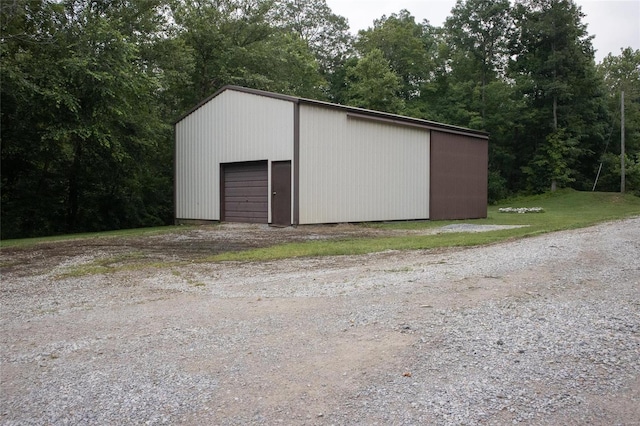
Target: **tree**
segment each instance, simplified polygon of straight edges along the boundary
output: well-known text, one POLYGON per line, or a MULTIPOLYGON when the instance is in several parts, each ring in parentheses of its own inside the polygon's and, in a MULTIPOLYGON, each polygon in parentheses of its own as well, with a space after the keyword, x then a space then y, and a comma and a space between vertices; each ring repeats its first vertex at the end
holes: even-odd
POLYGON ((271 24, 267 19, 275 2, 271 0, 222 0, 214 2, 194 0, 150 0, 114 2, 110 0, 17 0, 1 4, 1 86, 2 238, 166 224, 172 220, 172 122, 189 108, 224 84, 230 83, 310 97, 322 97, 325 83, 307 43, 297 34, 271 24))
MULTIPOLYGON (((147 154, 157 151, 160 132, 170 130, 160 119, 154 96, 160 90, 151 65, 141 59, 138 47, 142 42, 141 28, 157 16, 158 3, 122 4, 117 8, 109 2, 94 1, 90 3, 69 0, 61 2, 23 2, 14 10, 3 9, 3 42, 2 99, 2 197, 3 237, 30 236, 85 230, 98 230, 165 222, 164 212, 146 208, 145 189, 139 178, 154 175, 154 171, 145 168, 147 154)), ((151 34, 147 26, 143 34, 151 34)))
POLYGON ((401 84, 400 79, 391 69, 389 63, 384 57, 380 50, 374 49, 358 61, 356 65, 347 70, 347 104, 358 107, 401 114, 404 108, 404 103, 399 94, 401 84))
MULTIPOLYGON (((550 181, 562 186, 575 181, 570 169, 568 163, 577 147, 577 140, 568 135, 566 129, 562 128, 548 135, 537 151, 533 159, 528 165, 523 167, 524 172, 534 186, 543 187, 550 181)), ((555 191, 555 186, 553 186, 551 191, 555 191)))
POLYGON ((193 55, 193 73, 190 80, 191 92, 184 100, 185 109, 204 99, 225 84, 235 84, 253 88, 311 97, 321 97, 325 83, 319 72, 317 63, 305 42, 297 35, 272 25, 269 21, 274 2, 270 0, 223 0, 216 2, 201 2, 193 0, 185 0, 174 5, 173 13, 180 30, 180 37, 193 55))
POLYGON ((433 35, 433 29, 426 20, 420 24, 416 23, 414 17, 406 10, 402 10, 397 14, 393 14, 388 17, 384 16, 374 22, 373 28, 359 31, 356 48, 363 55, 368 55, 375 51, 380 51, 392 70, 400 79, 399 96, 406 101, 419 98, 422 85, 431 78, 434 66, 432 59, 432 52, 437 47, 433 35))
POLYGON ((241 61, 256 42, 260 43, 267 39, 272 31, 265 19, 272 2, 261 2, 256 5, 246 2, 227 0, 216 2, 185 0, 176 2, 172 5, 172 13, 179 30, 179 37, 192 55, 193 59, 193 72, 190 79, 191 93, 183 99, 185 110, 211 94, 218 88, 226 84, 244 84, 249 72, 241 61))
POLYGON ((433 76, 421 87, 420 114, 426 118, 471 128, 489 131, 492 137, 489 146, 489 199, 494 201, 507 195, 513 182, 514 158, 511 149, 514 133, 518 101, 513 96, 514 88, 513 83, 504 77, 509 52, 508 48, 509 36, 513 30, 509 2, 505 0, 459 0, 453 8, 443 27, 432 32, 438 47, 432 55, 434 66, 433 76))
POLYGON ((323 75, 331 75, 352 53, 352 46, 353 38, 349 32, 349 27, 347 19, 332 12, 325 0, 283 0, 276 3, 274 21, 280 26, 296 34, 306 43, 318 62, 323 75))
POLYGON ((634 50, 629 47, 621 50, 618 55, 609 54, 598 66, 598 73, 603 78, 607 93, 607 106, 612 116, 609 148, 602 158, 603 164, 602 174, 598 183, 598 188, 611 191, 619 191, 620 181, 620 143, 620 124, 621 92, 624 91, 625 124, 626 178, 626 187, 631 191, 640 192, 640 50, 634 50))
POLYGON ((504 75, 509 52, 508 47, 509 38, 512 31, 512 21, 509 15, 510 4, 508 0, 458 0, 445 24, 447 45, 450 50, 450 59, 449 64, 454 81, 461 82, 473 82, 471 88, 479 87, 480 97, 478 107, 472 108, 477 110, 482 120, 479 127, 484 128, 487 112, 487 85, 504 75))
POLYGON ((526 100, 526 106, 532 110, 527 117, 531 121, 526 125, 532 132, 528 135, 522 135, 520 146, 526 165, 529 189, 540 192, 545 187, 533 172, 541 163, 540 158, 546 158, 549 164, 564 165, 552 170, 548 183, 553 191, 559 183, 569 182, 565 176, 570 176, 579 188, 586 187, 587 177, 595 168, 594 152, 599 149, 603 141, 605 130, 601 123, 605 113, 601 81, 597 78, 590 36, 581 20, 583 16, 579 8, 570 0, 522 0, 517 3, 514 12, 516 32, 512 46, 512 60, 509 65, 510 76, 515 79, 518 91, 526 100))

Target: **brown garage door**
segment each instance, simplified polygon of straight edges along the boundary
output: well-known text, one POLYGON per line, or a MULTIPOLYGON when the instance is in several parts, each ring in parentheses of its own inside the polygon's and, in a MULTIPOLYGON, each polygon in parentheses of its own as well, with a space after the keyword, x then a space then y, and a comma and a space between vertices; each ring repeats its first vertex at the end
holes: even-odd
POLYGON ((231 222, 258 223, 267 223, 268 219, 268 170, 266 161, 258 162, 234 163, 220 165, 222 177, 221 182, 221 220, 231 222))

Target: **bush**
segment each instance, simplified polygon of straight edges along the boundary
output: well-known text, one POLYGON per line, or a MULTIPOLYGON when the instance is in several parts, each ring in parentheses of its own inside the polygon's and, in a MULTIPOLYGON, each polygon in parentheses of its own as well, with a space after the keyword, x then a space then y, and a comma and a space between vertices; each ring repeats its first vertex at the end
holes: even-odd
POLYGON ((506 198, 509 196, 509 192, 507 188, 507 182, 505 178, 497 171, 489 170, 488 181, 488 204, 494 204, 501 200, 506 198))

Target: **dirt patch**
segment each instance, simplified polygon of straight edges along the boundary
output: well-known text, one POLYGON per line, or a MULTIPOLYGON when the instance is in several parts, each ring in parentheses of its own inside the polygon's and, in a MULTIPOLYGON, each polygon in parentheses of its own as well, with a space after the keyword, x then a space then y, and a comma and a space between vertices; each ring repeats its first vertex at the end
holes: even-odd
POLYGON ((54 268, 60 269, 97 262, 98 265, 115 266, 131 263, 175 262, 194 261, 225 252, 234 252, 266 247, 284 243, 320 240, 332 240, 410 235, 424 235, 455 232, 486 232, 501 229, 510 229, 518 226, 480 225, 462 223, 423 230, 408 230, 384 229, 353 224, 315 225, 282 228, 272 227, 266 225, 225 223, 225 224, 202 226, 172 233, 134 238, 118 237, 87 238, 39 244, 29 248, 1 248, 0 253, 0 273, 7 274, 27 275, 47 272, 54 268))
POLYGON ((184 231, 154 236, 128 238, 114 237, 90 238, 44 243, 28 248, 2 248, 0 252, 1 273, 26 274, 43 273, 55 267, 67 265, 74 262, 80 264, 102 258, 125 264, 128 260, 165 261, 192 261, 225 252, 246 250, 265 247, 288 242, 349 238, 360 238, 393 235, 394 231, 389 231, 348 224, 278 228, 262 225, 240 224, 230 223, 210 226, 191 227, 184 231))

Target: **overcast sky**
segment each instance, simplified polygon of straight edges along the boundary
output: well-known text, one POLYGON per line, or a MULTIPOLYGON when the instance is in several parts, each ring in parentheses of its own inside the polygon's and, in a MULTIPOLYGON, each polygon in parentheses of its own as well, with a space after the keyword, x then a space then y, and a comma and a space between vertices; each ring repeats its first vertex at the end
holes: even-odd
MULTIPOLYGON (((596 50, 596 61, 600 62, 609 52, 619 54, 621 48, 630 47, 634 49, 640 49, 640 0, 575 0, 586 16, 583 21, 588 25, 587 30, 590 35, 595 35, 593 45, 596 50)), ((441 26, 455 4, 455 0, 326 0, 328 4, 334 13, 346 17, 353 33, 372 26, 373 20, 385 15, 396 13, 403 9, 409 10, 419 23, 425 18, 434 26, 441 26)))

